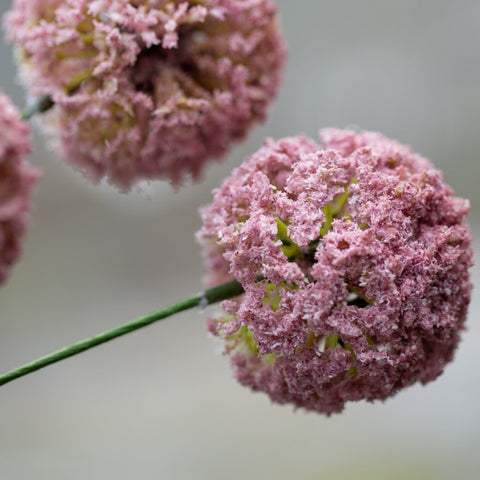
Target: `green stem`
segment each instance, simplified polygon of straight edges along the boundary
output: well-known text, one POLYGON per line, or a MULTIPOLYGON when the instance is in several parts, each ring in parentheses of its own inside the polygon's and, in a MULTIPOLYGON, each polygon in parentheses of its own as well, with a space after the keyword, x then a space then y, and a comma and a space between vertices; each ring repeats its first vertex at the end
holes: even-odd
POLYGON ((54 106, 54 102, 50 96, 46 96, 35 100, 34 104, 27 108, 22 112, 20 116, 21 120, 30 120, 33 116, 37 114, 46 112, 54 106))
POLYGON ((168 317, 176 313, 193 308, 197 306, 205 306, 245 293, 240 283, 234 280, 209 289, 198 295, 180 301, 163 308, 158 311, 132 321, 121 326, 71 345, 25 365, 0 376, 0 386, 16 379, 34 372, 47 366, 73 356, 114 339, 149 325, 155 322, 168 317))

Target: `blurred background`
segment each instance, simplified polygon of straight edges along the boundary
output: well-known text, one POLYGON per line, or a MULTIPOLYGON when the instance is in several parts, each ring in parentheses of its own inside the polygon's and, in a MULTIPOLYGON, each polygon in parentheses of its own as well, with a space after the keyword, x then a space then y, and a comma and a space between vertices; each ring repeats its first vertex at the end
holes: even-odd
MULTIPOLYGON (((199 290, 203 273, 199 250, 192 235, 200 226, 197 208, 211 201, 211 191, 244 157, 258 149, 266 135, 278 138, 303 132, 316 138, 320 126, 356 126, 385 133, 433 160, 459 195, 472 200, 471 227, 478 238, 480 223, 480 1, 469 0, 277 0, 290 53, 284 84, 267 122, 229 153, 224 163, 210 166, 202 183, 173 192, 168 184, 156 182, 126 196, 107 186, 94 187, 49 152, 38 134, 32 162, 45 172, 37 188, 32 222, 22 259, 0 291, 0 370, 6 371, 73 342, 125 322, 199 290)), ((480 468, 480 352, 479 297, 474 290, 468 326, 454 361, 436 382, 407 389, 385 403, 349 405, 344 413, 330 418, 271 404, 266 395, 253 393, 234 382, 227 360, 205 330, 206 312, 187 312, 7 385, 0 390, 0 478, 8 480, 124 480, 317 479, 476 479, 480 468)), ((16 83, 10 47, 0 45, 0 85, 20 106, 24 106, 23 91, 16 83)), ((479 286, 479 269, 473 269, 473 281, 479 286)), ((1 2, 1 14, 10 2, 1 2)))

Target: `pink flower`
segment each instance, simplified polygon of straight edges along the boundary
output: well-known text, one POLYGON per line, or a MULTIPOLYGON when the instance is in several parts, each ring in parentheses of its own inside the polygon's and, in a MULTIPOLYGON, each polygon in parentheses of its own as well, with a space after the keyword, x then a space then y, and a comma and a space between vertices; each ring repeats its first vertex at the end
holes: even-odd
POLYGON ((23 157, 29 154, 31 149, 29 126, 19 120, 19 112, 5 95, 0 90, 0 284, 6 280, 12 265, 19 257, 24 236, 28 221, 28 215, 30 208, 30 199, 32 187, 39 175, 38 171, 23 161, 23 157))
POLYGON ((231 175, 215 193, 213 203, 202 210, 203 226, 197 236, 204 247, 209 286, 235 278, 242 284, 246 294, 222 304, 228 316, 209 320, 210 331, 224 339, 236 378, 243 384, 269 394, 272 400, 328 414, 341 411, 346 401, 384 399, 416 381, 426 383, 436 378, 452 358, 464 325, 470 294, 468 267, 472 264, 471 237, 465 218, 469 209, 468 201, 456 197, 429 162, 405 147, 378 134, 327 129, 321 132, 322 147, 304 137, 287 138, 276 142, 270 140, 231 175))
POLYGON ((267 108, 276 94, 285 57, 285 50, 277 24, 276 9, 270 0, 205 0, 201 2, 190 0, 15 0, 13 10, 7 14, 5 24, 8 38, 18 46, 22 79, 34 97, 51 96, 56 104, 46 120, 62 156, 95 182, 105 177, 124 190, 140 179, 167 178, 177 186, 189 176, 198 179, 206 163, 223 155, 233 141, 243 138, 252 124, 265 118, 267 108))

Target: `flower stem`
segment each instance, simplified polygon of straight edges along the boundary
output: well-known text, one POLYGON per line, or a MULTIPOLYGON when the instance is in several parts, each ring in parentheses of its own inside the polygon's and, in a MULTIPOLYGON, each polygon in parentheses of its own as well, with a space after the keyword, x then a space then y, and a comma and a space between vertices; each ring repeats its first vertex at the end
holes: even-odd
POLYGON ((25 109, 20 116, 21 120, 30 120, 33 116, 37 114, 46 112, 51 109, 55 105, 53 100, 50 96, 46 96, 35 100, 33 104, 25 109))
POLYGON ((212 304, 245 293, 240 283, 234 280, 206 290, 201 294, 191 297, 185 299, 165 307, 158 311, 139 318, 123 325, 90 338, 81 341, 50 354, 0 376, 0 386, 16 379, 34 372, 47 366, 73 356, 114 339, 149 325, 155 322, 168 317, 176 313, 196 307, 212 304))

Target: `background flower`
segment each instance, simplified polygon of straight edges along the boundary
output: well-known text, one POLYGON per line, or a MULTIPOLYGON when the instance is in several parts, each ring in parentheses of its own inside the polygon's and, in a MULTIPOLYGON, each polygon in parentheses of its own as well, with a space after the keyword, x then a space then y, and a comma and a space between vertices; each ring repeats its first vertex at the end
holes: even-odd
POLYGON ((427 382, 436 378, 453 355, 465 319, 470 296, 468 268, 472 264, 471 237, 464 219, 469 209, 468 202, 453 196, 452 190, 443 183, 441 174, 427 161, 400 144, 375 133, 328 129, 321 132, 323 148, 304 137, 289 138, 276 142, 270 141, 232 174, 215 193, 213 204, 202 211, 204 226, 198 236, 205 247, 210 284, 235 277, 243 285, 246 294, 223 305, 229 316, 210 321, 210 330, 224 338, 237 379, 255 390, 266 391, 273 400, 329 414, 341 411, 346 401, 384 399, 416 381, 427 382))
POLYGON ((233 141, 243 138, 253 123, 264 120, 268 106, 276 94, 285 57, 285 50, 277 24, 276 9, 270 0, 239 1, 235 0, 173 1, 127 0, 15 0, 13 9, 6 17, 7 37, 17 46, 22 80, 34 97, 51 96, 56 104, 46 122, 63 157, 95 182, 104 177, 125 190, 140 179, 167 178, 176 186, 190 176, 198 180, 206 162, 222 156, 233 141))
POLYGON ((30 130, 27 124, 19 120, 20 113, 13 105, 8 97, 0 90, 0 284, 6 280, 12 265, 19 257, 28 221, 32 188, 39 175, 39 171, 26 163, 23 158, 31 152, 30 130))

